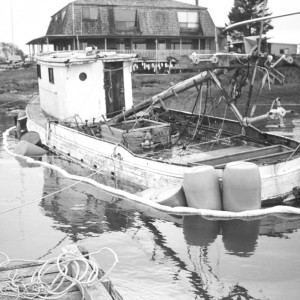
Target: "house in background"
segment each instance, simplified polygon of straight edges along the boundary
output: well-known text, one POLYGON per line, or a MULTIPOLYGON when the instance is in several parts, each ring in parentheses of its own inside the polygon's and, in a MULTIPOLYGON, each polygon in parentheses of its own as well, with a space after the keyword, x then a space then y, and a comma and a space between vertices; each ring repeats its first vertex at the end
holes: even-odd
POLYGON ((218 47, 217 30, 207 9, 198 5, 198 0, 192 5, 171 0, 78 0, 68 4, 52 16, 46 35, 28 42, 31 56, 38 52, 48 51, 51 44, 55 51, 84 49, 88 46, 94 46, 101 50, 108 51, 115 51, 125 53, 137 53, 141 58, 163 60, 170 56, 183 55, 189 55, 193 52, 202 53, 214 53, 218 47))
POLYGON ((270 54, 277 56, 282 56, 283 54, 294 55, 298 54, 298 44, 292 43, 283 43, 278 41, 274 41, 271 39, 269 40, 268 41, 268 49, 270 54))

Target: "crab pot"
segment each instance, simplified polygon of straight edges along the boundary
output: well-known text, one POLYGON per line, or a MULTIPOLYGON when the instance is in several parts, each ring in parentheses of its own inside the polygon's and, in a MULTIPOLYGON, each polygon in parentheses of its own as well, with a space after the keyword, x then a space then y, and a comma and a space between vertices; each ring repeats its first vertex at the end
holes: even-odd
POLYGON ((214 168, 210 166, 205 165, 205 166, 194 167, 184 173, 183 182, 183 187, 188 207, 203 209, 221 210, 222 208, 221 194, 219 180, 218 176, 214 168))
POLYGON ((257 165, 253 163, 241 161, 233 162, 227 164, 224 171, 223 176, 223 188, 222 193, 223 205, 223 209, 227 211, 238 212, 248 210, 260 209, 261 205, 261 179, 259 169, 257 165))

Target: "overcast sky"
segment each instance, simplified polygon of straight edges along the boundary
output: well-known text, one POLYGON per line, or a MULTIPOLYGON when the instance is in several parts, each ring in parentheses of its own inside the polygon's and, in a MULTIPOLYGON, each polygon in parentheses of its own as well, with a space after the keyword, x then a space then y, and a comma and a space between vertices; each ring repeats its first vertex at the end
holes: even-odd
MULTIPOLYGON (((28 47, 24 44, 33 39, 45 35, 50 21, 50 17, 72 0, 0 0, 0 42, 13 42, 28 54, 28 47)), ((298 15, 284 18, 274 19, 271 24, 276 28, 268 34, 278 41, 285 43, 295 43, 300 44, 300 14, 298 15)), ((233 4, 234 0, 199 0, 199 5, 208 8, 216 26, 224 26, 228 21, 227 15, 233 4)), ((294 12, 300 12, 300 0, 268 0, 269 11, 276 15, 294 12)), ((180 0, 190 4, 195 4, 195 0, 180 0)))

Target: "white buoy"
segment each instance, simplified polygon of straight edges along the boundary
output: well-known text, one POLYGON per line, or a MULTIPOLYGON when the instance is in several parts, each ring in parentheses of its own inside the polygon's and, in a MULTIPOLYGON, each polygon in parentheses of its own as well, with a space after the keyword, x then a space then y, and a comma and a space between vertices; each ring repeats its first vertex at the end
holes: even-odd
POLYGON ((14 152, 15 153, 19 155, 33 157, 39 157, 47 153, 48 152, 44 149, 28 142, 24 141, 20 141, 15 147, 14 152))
POLYGON ((215 170, 212 166, 202 165, 204 166, 194 167, 184 173, 183 183, 183 187, 188 207, 203 209, 221 210, 222 208, 221 194, 219 180, 218 176, 215 170))
POLYGON ((171 206, 169 207, 187 206, 185 197, 182 186, 181 184, 170 184, 160 188, 150 188, 140 192, 136 194, 140 196, 141 196, 153 201, 162 205, 171 206))
POLYGON ((28 132, 23 135, 22 134, 21 140, 24 141, 25 141, 32 144, 37 145, 41 144, 41 141, 40 136, 37 132, 33 131, 30 131, 28 132))
POLYGON ((227 211, 238 212, 248 210, 259 209, 261 206, 261 179, 259 169, 257 165, 253 163, 241 161, 236 162, 232 162, 227 164, 224 171, 223 176, 223 189, 222 193, 223 205, 223 209, 227 211))

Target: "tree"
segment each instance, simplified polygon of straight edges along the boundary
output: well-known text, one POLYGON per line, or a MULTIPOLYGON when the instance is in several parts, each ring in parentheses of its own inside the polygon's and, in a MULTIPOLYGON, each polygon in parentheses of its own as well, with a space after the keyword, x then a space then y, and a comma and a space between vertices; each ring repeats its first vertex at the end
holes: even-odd
MULTIPOLYGON (((229 20, 231 25, 232 24, 243 21, 261 17, 266 16, 270 16, 269 10, 267 6, 267 0, 234 0, 234 4, 228 15, 229 20)), ((242 25, 233 30, 228 32, 232 39, 240 39, 244 37, 244 36, 248 36, 259 35, 260 33, 261 22, 256 22, 242 25)), ((274 27, 270 24, 271 20, 268 20, 263 22, 263 29, 262 33, 264 34, 270 30, 274 27)))
POLYGON ((10 56, 13 54, 21 56, 21 57, 23 60, 25 56, 22 50, 18 48, 19 47, 11 43, 0 42, 0 56, 2 56, 6 59, 9 60, 10 56))

